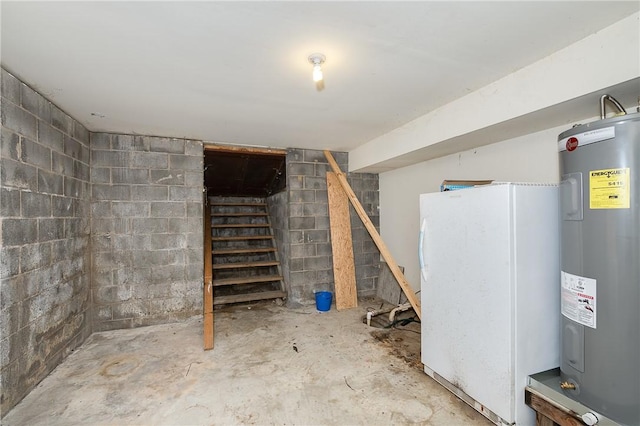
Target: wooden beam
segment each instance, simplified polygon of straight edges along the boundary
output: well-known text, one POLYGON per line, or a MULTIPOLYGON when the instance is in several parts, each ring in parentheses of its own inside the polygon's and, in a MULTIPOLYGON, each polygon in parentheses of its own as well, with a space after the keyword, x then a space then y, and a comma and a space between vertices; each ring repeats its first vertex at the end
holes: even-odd
POLYGON ((342 189, 336 174, 331 172, 327 172, 327 184, 329 211, 335 290, 336 309, 341 310, 357 307, 357 294, 355 269, 348 199, 346 194, 342 189))
POLYGON ((203 144, 204 151, 212 151, 232 153, 245 153, 255 155, 271 155, 284 156, 288 153, 286 150, 278 149, 264 148, 260 148, 243 146, 223 145, 219 145, 207 143, 203 144))
POLYGON ((325 150, 324 154, 336 175, 343 189, 346 193, 353 206, 383 257, 387 263, 397 281, 420 319, 421 319, 421 309, 420 304, 411 286, 408 282, 382 239, 356 196, 343 173, 333 157, 330 151, 325 150))
POLYGON ((544 426, 556 424, 563 426, 584 426, 585 424, 578 414, 548 398, 530 387, 525 387, 525 403, 536 412, 537 426, 544 426))
POLYGON ((557 424, 551 419, 538 412, 536 412, 536 426, 556 426, 557 424))
POLYGON ((207 195, 204 194, 205 200, 203 208, 204 234, 204 274, 203 297, 203 345, 205 350, 213 349, 214 345, 214 325, 213 302, 213 283, 212 260, 212 249, 211 211, 207 195))

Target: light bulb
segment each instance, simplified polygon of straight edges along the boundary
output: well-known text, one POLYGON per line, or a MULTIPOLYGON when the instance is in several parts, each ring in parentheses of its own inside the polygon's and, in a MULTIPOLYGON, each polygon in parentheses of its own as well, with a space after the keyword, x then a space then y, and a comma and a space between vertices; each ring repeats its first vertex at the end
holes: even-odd
POLYGON ((323 75, 322 71, 321 66, 320 64, 314 64, 313 69, 313 80, 314 82, 318 82, 323 80, 323 75))
POLYGON ((325 62, 326 58, 323 54, 316 53, 309 56, 308 60, 313 66, 313 80, 316 84, 323 80, 323 71, 322 73, 321 65, 325 62))

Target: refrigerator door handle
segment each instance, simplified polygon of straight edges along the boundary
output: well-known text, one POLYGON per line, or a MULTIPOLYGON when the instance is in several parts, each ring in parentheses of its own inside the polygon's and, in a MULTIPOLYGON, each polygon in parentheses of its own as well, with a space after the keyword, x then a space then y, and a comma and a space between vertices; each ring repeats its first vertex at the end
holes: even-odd
POLYGON ((426 269, 424 261, 424 236, 426 228, 426 218, 422 220, 422 222, 419 237, 419 246, 418 251, 420 268, 423 281, 426 282, 427 278, 426 277, 426 269))

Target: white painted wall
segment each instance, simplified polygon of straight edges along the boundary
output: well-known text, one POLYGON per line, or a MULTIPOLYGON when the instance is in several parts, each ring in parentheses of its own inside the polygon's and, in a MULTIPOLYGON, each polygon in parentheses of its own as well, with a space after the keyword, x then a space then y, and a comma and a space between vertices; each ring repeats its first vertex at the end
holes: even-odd
POLYGON ((380 205, 381 235, 397 263, 405 267, 405 274, 414 289, 419 289, 420 279, 417 251, 419 227, 419 194, 438 191, 444 179, 528 182, 559 182, 557 135, 571 127, 572 120, 595 121, 599 94, 608 93, 619 96, 618 92, 609 92, 610 88, 617 85, 629 112, 634 112, 636 104, 628 104, 640 96, 637 82, 640 75, 640 13, 636 13, 613 25, 506 77, 349 152, 350 171, 357 171, 380 165, 380 205), (510 134, 512 139, 499 138, 510 134), (441 156, 451 151, 456 154, 441 156))
MULTIPOLYGON (((590 115, 570 116, 582 106, 591 107, 589 95, 640 77, 640 12, 634 14, 570 46, 438 109, 350 151, 349 156, 350 171, 381 171, 404 166, 437 157, 444 152, 448 153, 486 144, 485 138, 488 133, 492 139, 510 131, 512 137, 543 129, 548 122, 551 127, 586 117, 590 115), (520 129, 536 129, 518 133, 509 126, 519 120, 516 124, 520 129), (498 132, 478 132, 495 127, 498 132), (456 150, 447 149, 442 145, 457 146, 456 150), (567 106, 571 100, 576 105, 567 106), (543 113, 552 108, 552 113, 543 113)), ((633 84, 634 96, 638 96, 637 82, 633 84)))
POLYGON ((419 290, 420 278, 417 250, 419 227, 419 194, 439 191, 440 184, 445 179, 468 180, 484 180, 555 183, 559 181, 559 167, 557 147, 557 136, 572 126, 564 125, 558 127, 424 162, 380 174, 380 207, 381 235, 397 263, 405 267, 405 276, 415 290, 419 290))
MULTIPOLYGON (((400 265, 405 267, 405 276, 416 292, 420 286, 420 274, 417 250, 419 229, 419 194, 438 191, 443 180, 490 180, 506 182, 526 182, 555 183, 559 182, 559 156, 557 148, 557 139, 559 134, 570 129, 576 124, 583 124, 599 120, 600 116, 592 116, 578 122, 565 124, 537 132, 407 166, 379 174, 380 208, 380 234, 395 260, 400 265)), ((622 103, 628 114, 640 113, 640 100, 636 103, 622 103)), ((606 103, 606 113, 609 118, 617 111, 611 104, 606 103)), ((592 109, 599 110, 597 99, 592 109)))

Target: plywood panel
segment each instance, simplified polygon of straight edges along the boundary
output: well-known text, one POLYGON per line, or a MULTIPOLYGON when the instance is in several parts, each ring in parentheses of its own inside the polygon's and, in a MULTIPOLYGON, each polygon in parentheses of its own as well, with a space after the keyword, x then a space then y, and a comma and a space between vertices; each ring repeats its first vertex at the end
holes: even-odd
POLYGON ((336 306, 337 310, 349 309, 357 306, 357 293, 353 250, 348 198, 341 186, 335 173, 327 172, 327 183, 331 237, 333 260, 336 306))
POLYGON ((332 155, 330 151, 325 150, 324 154, 336 175, 340 184, 347 195, 353 206, 373 240, 397 281, 400 285, 419 318, 421 318, 421 313, 420 304, 411 286, 407 281, 393 257, 353 191, 347 180, 332 155))

